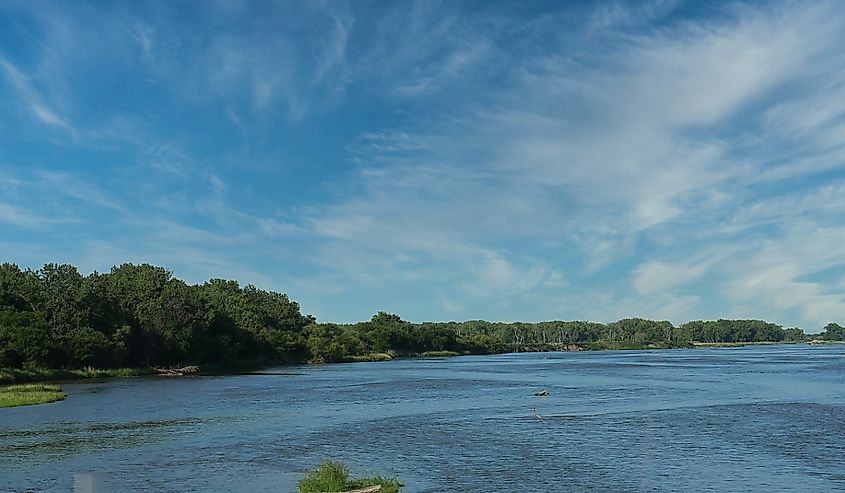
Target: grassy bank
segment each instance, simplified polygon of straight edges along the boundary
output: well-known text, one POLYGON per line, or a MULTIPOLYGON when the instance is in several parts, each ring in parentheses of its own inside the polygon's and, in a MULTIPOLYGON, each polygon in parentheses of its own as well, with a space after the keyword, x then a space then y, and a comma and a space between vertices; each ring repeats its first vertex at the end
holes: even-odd
POLYGON ((743 342, 693 342, 693 346, 697 348, 712 348, 735 347, 741 347, 745 346, 751 343, 743 342))
MULTIPOLYGON (((751 345, 795 344, 800 342, 792 341, 770 342, 697 342, 655 343, 642 344, 605 341, 591 342, 511 345, 506 352, 516 353, 523 352, 569 352, 578 351, 629 350, 686 349, 693 348, 727 348, 751 345)), ((134 368, 100 369, 90 368, 70 370, 36 368, 30 369, 0 368, 0 385, 5 385, 40 382, 57 382, 78 380, 116 378, 161 375, 160 371, 155 368, 134 368)), ((471 353, 444 350, 401 355, 395 352, 385 353, 371 353, 345 357, 341 362, 379 362, 407 358, 440 358, 467 355, 471 353)), ((286 363, 268 363, 257 360, 225 365, 203 365, 195 375, 222 375, 245 374, 272 366, 280 366, 286 363)), ((841 341, 812 340, 807 344, 845 344, 841 341)), ((312 360, 308 363, 320 364, 328 362, 320 360, 312 360)))
POLYGON ((687 349, 693 347, 691 343, 687 342, 669 343, 665 342, 653 343, 641 343, 602 341, 597 342, 585 343, 577 344, 587 350, 642 350, 665 349, 687 349))
POLYGON ((698 348, 719 348, 740 347, 752 345, 773 345, 796 344, 806 343, 811 344, 814 342, 810 341, 795 341, 790 340, 786 341, 760 341, 738 342, 692 342, 692 346, 698 348))
POLYGON ((126 377, 152 375, 156 374, 155 370, 151 368, 131 368, 103 369, 89 368, 74 370, 44 369, 40 368, 36 369, 28 369, 0 368, 0 384, 6 384, 36 382, 73 380, 126 377))
POLYGON ((685 349, 692 348, 693 344, 687 342, 667 343, 663 342, 657 343, 640 343, 626 342, 604 341, 598 341, 594 342, 559 343, 537 344, 527 344, 515 346, 511 348, 513 352, 561 352, 584 351, 621 350, 642 350, 665 349, 685 349))
POLYGON ((25 384, 0 387, 0 408, 42 404, 64 400, 65 395, 58 386, 54 385, 36 384, 25 384))
POLYGON ((375 476, 358 479, 351 479, 349 469, 343 464, 332 461, 326 461, 312 471, 308 472, 298 483, 298 493, 323 493, 342 492, 380 485, 379 493, 397 493, 403 485, 395 478, 391 478, 379 476, 375 476))
POLYGON ((457 351, 439 350, 441 351, 428 351, 417 354, 416 356, 420 358, 438 358, 449 357, 460 356, 464 353, 455 352, 457 351))
POLYGON ((343 361, 346 362, 369 362, 386 361, 390 361, 399 357, 389 353, 368 353, 370 354, 350 356, 343 361))
MULTIPOLYGON (((79 380, 155 376, 166 373, 159 369, 142 367, 105 369, 88 367, 74 370, 39 368, 32 369, 0 368, 0 385, 40 382, 57 382, 79 380)), ((271 365, 267 365, 262 362, 244 361, 236 364, 224 365, 216 364, 205 365, 190 374, 207 375, 218 375, 241 374, 261 369, 271 365)))

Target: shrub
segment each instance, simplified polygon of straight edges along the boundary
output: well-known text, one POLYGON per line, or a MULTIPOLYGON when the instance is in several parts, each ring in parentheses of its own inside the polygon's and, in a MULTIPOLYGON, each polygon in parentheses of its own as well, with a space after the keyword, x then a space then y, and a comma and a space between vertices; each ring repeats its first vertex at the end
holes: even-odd
POLYGON ((359 479, 351 479, 348 468, 342 463, 328 460, 322 463, 315 469, 307 473, 298 483, 298 493, 324 493, 341 492, 378 485, 382 486, 379 493, 398 493, 403 484, 394 478, 389 478, 378 476, 359 479))
POLYGON ((326 461, 312 471, 308 472, 305 477, 298 482, 298 488, 300 493, 341 492, 346 490, 349 482, 349 471, 346 466, 338 462, 330 461, 326 461))

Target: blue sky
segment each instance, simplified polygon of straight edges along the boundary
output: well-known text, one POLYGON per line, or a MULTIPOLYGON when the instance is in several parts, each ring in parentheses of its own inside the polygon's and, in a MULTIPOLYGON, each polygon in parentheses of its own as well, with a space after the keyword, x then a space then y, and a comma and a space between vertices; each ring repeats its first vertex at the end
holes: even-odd
POLYGON ((190 283, 220 276, 287 293, 321 321, 354 322, 386 309, 410 320, 614 320, 631 315, 681 322, 722 317, 762 318, 814 332, 827 322, 845 320, 845 6, 840 2, 349 2, 338 1, 40 2, 0 2, 0 259, 35 269, 45 262, 71 262, 87 273, 125 262, 162 264, 190 283))

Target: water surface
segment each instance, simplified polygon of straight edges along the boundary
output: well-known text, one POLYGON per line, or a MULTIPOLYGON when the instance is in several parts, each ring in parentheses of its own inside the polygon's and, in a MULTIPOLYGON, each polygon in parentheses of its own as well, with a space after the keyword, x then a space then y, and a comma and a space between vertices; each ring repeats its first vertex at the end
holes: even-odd
POLYGON ((303 471, 328 457, 344 461, 358 474, 370 472, 396 474, 406 483, 405 493, 508 491, 845 491, 845 346, 784 345, 685 350, 542 353, 277 368, 288 374, 156 379, 138 378, 64 385, 68 398, 56 404, 0 410, 0 491, 71 491, 75 473, 104 471, 111 491, 220 491, 291 492, 303 471), (532 397, 539 389, 549 389, 549 397, 532 397))

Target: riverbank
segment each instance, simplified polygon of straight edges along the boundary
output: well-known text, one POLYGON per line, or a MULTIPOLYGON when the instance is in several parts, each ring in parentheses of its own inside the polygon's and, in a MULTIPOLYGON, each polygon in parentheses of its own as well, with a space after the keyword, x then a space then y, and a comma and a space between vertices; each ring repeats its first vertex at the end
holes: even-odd
POLYGON ((0 385, 40 382, 55 382, 93 379, 120 378, 138 376, 150 376, 156 374, 156 370, 151 368, 132 368, 100 369, 90 368, 71 370, 39 368, 32 369, 0 368, 0 385))
POLYGON ((22 385, 13 385, 4 387, 0 387, 0 408, 24 406, 30 405, 43 404, 60 401, 64 399, 65 395, 58 386, 54 385, 36 384, 26 384, 22 385))
MULTIPOLYGON (((134 377, 167 377, 197 375, 201 376, 218 375, 234 375, 254 372, 273 366, 284 366, 280 364, 244 363, 232 366, 209 365, 185 367, 180 369, 136 368, 103 369, 91 368, 73 370, 51 369, 26 369, 0 368, 0 385, 5 385, 40 382, 57 382, 134 377), (191 368, 186 373, 183 368, 191 368)), ((529 344, 510 347, 510 351, 495 354, 505 354, 539 352, 617 351, 710 348, 729 348, 756 345, 811 344, 842 344, 842 341, 813 341, 715 342, 690 342, 641 344, 600 341, 600 342, 529 344)), ((348 357, 336 363, 381 362, 403 359, 424 358, 444 358, 470 355, 474 353, 443 350, 404 355, 395 352, 383 353, 372 353, 348 357)), ((329 364, 333 363, 313 359, 305 364, 329 364)))
POLYGON ((606 351, 629 350, 648 350, 671 349, 690 349, 694 347, 694 344, 689 342, 670 342, 648 343, 618 342, 612 341, 599 341, 595 342, 557 343, 514 345, 511 352, 564 352, 587 351, 606 351))

